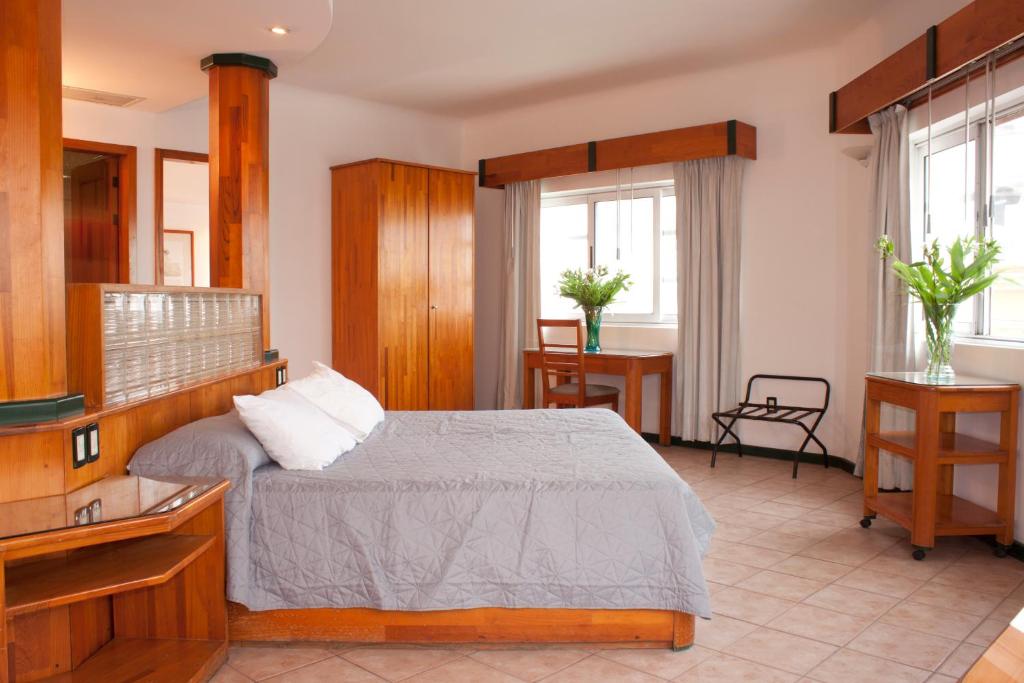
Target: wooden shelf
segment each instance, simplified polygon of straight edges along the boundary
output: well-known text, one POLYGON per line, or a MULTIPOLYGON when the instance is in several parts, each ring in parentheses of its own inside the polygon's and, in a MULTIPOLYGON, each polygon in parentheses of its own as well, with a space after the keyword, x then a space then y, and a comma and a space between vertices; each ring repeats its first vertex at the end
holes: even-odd
POLYGON ((44 683, 108 683, 112 681, 145 681, 149 683, 182 683, 205 680, 222 662, 226 655, 227 642, 206 640, 173 640, 114 638, 75 670, 43 679, 44 683))
POLYGON ((214 541, 214 536, 198 535, 159 535, 100 547, 97 551, 86 550, 72 553, 68 557, 12 566, 7 569, 6 595, 6 614, 8 619, 17 615, 164 583, 205 551, 214 541))
MULTIPOLYGON (((936 516, 935 532, 937 536, 990 534, 1005 527, 1005 523, 992 511, 957 496, 939 493, 936 516)), ((865 503, 869 508, 908 529, 912 529, 913 492, 898 492, 896 493, 879 493, 876 497, 866 498, 865 503)))
MULTIPOLYGON (((981 464, 1005 462, 1008 455, 1007 451, 999 448, 997 444, 959 433, 941 433, 939 439, 938 464, 981 464)), ((916 437, 914 432, 885 432, 877 434, 868 434, 867 438, 870 445, 905 458, 915 459, 916 437)))

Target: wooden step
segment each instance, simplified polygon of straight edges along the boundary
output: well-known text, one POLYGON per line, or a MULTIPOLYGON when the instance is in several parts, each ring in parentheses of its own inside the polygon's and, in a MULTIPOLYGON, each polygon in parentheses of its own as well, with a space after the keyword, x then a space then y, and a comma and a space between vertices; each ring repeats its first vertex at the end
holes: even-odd
POLYGON ((42 679, 46 683, 111 683, 117 681, 133 681, 151 683, 190 683, 204 681, 221 665, 226 657, 227 641, 114 638, 75 670, 42 679))

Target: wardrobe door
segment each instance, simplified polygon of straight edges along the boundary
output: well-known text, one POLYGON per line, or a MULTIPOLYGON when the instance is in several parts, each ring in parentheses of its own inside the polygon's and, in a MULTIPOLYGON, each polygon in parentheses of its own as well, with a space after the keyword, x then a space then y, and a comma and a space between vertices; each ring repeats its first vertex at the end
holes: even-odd
POLYGON ((379 248, 378 299, 382 389, 380 398, 386 410, 426 410, 428 406, 427 380, 428 348, 428 174, 426 169, 393 163, 380 162, 379 248))
POLYGON ((473 321, 474 287, 474 175, 430 169, 429 174, 429 220, 430 224, 429 261, 430 336, 429 355, 429 406, 431 410, 472 410, 474 406, 473 321))

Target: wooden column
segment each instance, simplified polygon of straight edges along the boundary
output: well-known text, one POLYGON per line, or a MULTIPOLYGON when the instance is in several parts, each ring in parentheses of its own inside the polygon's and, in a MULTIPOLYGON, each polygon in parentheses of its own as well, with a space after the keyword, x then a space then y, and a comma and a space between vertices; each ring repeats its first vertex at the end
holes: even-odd
POLYGON ((27 421, 57 417, 57 410, 67 410, 66 394, 64 240, 62 193, 61 38, 61 0, 1 0, 0 5, 0 422, 27 421))
POLYGON ((201 61, 201 68, 209 73, 210 111, 209 164, 210 180, 210 285, 216 287, 246 288, 262 293, 264 350, 270 348, 269 315, 269 80, 277 75, 277 67, 269 60, 248 54, 213 54, 201 61))

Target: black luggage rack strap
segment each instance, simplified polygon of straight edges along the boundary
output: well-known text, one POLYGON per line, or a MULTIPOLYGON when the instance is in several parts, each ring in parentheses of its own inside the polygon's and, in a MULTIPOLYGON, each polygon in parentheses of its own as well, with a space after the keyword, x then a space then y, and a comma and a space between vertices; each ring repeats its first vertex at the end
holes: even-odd
POLYGON ((797 477, 799 458, 811 441, 817 444, 822 452, 825 467, 828 468, 828 452, 826 446, 816 437, 815 432, 827 410, 830 396, 830 384, 825 378, 815 377, 764 374, 755 374, 750 377, 747 384, 744 400, 734 409, 712 413, 712 419, 723 429, 712 450, 711 467, 715 467, 718 450, 727 436, 732 436, 736 443, 738 455, 742 457, 742 443, 733 428, 737 420, 748 420, 783 423, 796 425, 802 428, 806 436, 798 451, 794 452, 793 478, 797 477), (823 403, 820 407, 792 406, 750 402, 754 382, 764 379, 811 383, 821 383, 825 386, 823 403))

